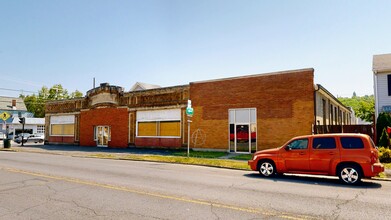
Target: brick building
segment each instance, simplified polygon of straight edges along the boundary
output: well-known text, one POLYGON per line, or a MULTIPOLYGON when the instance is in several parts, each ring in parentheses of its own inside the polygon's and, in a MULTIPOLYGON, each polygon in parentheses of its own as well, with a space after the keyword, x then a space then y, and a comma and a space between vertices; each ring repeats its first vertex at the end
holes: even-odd
MULTIPOLYGON (((162 147, 179 148, 187 145, 187 126, 188 120, 186 113, 187 100, 191 99, 194 110, 194 114, 191 120, 191 135, 190 148, 197 149, 242 152, 248 153, 257 150, 279 146, 294 136, 313 133, 313 126, 319 118, 317 111, 317 94, 328 90, 314 85, 314 69, 303 69, 206 81, 200 82, 193 82, 188 85, 162 88, 144 89, 138 89, 127 92, 121 87, 104 84, 87 92, 85 98, 47 102, 46 107, 46 142, 56 144, 78 144, 84 146, 103 146, 117 148, 122 148, 130 146, 143 147, 162 147)), ((332 100, 340 106, 348 115, 350 110, 341 104, 332 100)))

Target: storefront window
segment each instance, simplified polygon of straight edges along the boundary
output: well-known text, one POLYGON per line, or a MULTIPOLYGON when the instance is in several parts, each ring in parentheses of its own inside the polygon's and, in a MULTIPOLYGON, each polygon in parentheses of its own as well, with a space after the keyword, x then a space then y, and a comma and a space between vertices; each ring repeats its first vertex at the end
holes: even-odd
POLYGON ((74 122, 75 124, 75 119, 74 115, 67 115, 63 116, 51 116, 50 121, 50 135, 53 136, 73 136, 74 134, 75 127, 74 122))
POLYGON ((139 111, 136 113, 137 121, 137 137, 181 137, 181 109, 167 109, 165 110, 143 111, 139 111))

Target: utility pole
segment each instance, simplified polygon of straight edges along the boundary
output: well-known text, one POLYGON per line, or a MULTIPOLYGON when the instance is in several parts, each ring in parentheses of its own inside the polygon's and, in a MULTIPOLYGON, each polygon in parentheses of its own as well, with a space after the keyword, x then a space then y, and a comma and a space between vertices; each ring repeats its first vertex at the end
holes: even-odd
POLYGON ((25 117, 21 117, 20 119, 19 117, 19 121, 22 125, 22 135, 21 140, 22 138, 21 143, 22 143, 21 146, 24 146, 24 133, 25 121, 25 117))

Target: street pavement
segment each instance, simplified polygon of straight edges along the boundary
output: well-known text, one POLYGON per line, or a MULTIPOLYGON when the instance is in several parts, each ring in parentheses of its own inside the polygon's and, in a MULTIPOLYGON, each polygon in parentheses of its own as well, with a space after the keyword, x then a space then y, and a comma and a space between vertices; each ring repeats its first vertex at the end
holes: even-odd
POLYGON ((0 151, 0 219, 141 219, 298 219, 388 219, 391 214, 391 181, 364 180, 362 184, 355 186, 348 186, 340 183, 336 177, 316 177, 285 175, 272 178, 262 178, 257 172, 163 163, 117 160, 105 160, 94 158, 84 158, 62 155, 22 152, 14 152, 0 151))
MULTIPOLYGON (((67 145, 47 145, 31 143, 24 144, 24 146, 15 142, 11 141, 11 150, 26 152, 52 154, 65 155, 77 157, 85 157, 90 156, 94 154, 106 154, 125 155, 129 154, 146 155, 156 155, 167 156, 171 155, 174 150, 167 149, 149 148, 143 148, 129 147, 124 149, 122 148, 113 148, 101 147, 89 146, 67 145)), ((385 169, 384 175, 385 173, 386 177, 384 178, 374 178, 381 180, 391 181, 391 169, 385 169)), ((225 156, 220 159, 228 159, 235 154, 232 155, 225 156)), ((0 141, 2 147, 3 147, 2 141, 0 141)), ((3 148, 0 148, 2 150, 3 148)))

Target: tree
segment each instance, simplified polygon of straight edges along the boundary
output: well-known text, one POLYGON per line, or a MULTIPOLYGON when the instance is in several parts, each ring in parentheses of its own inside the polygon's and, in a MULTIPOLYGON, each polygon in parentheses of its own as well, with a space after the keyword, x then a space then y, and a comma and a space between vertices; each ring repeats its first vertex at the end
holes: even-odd
POLYGON ((374 107, 374 96, 372 95, 369 96, 367 95, 361 97, 356 95, 354 91, 352 98, 338 98, 339 101, 346 106, 352 107, 357 117, 361 118, 363 120, 369 122, 373 122, 373 118, 375 110, 374 107))
POLYGON ((45 115, 45 105, 46 101, 51 100, 56 100, 74 98, 78 98, 84 96, 82 95, 84 94, 77 90, 69 95, 67 90, 63 88, 61 84, 55 84, 57 85, 53 85, 50 89, 48 87, 44 86, 38 91, 38 95, 34 95, 36 94, 26 96, 21 94, 20 97, 23 98, 25 104, 28 111, 33 113, 35 117, 44 117, 45 115))

